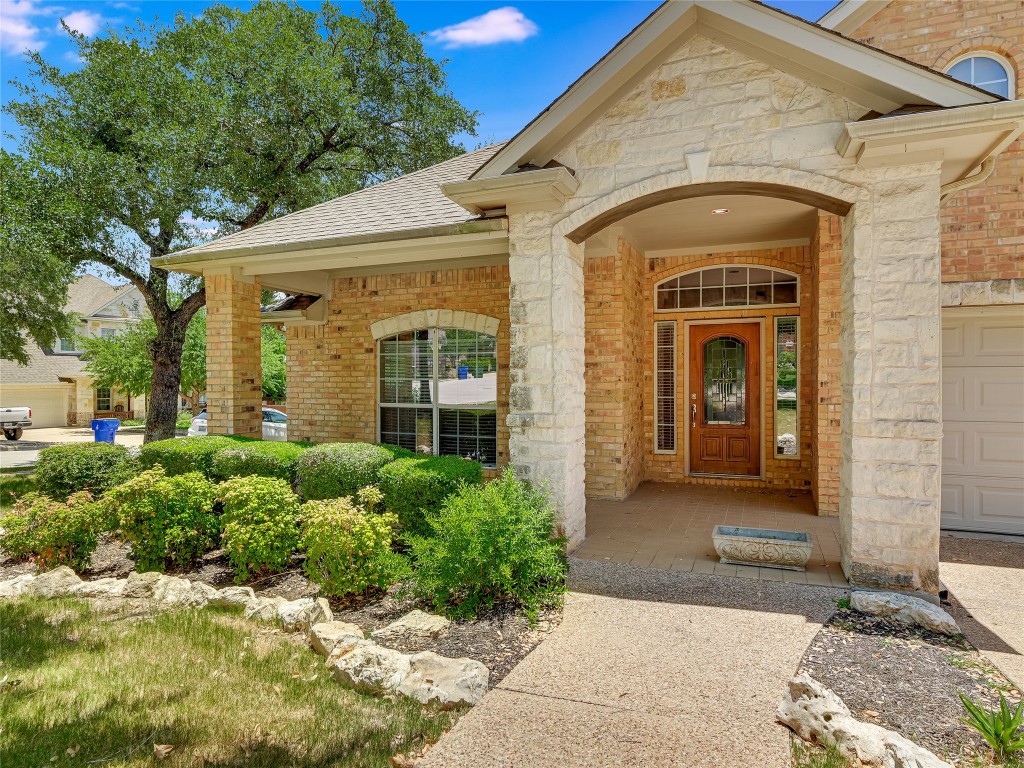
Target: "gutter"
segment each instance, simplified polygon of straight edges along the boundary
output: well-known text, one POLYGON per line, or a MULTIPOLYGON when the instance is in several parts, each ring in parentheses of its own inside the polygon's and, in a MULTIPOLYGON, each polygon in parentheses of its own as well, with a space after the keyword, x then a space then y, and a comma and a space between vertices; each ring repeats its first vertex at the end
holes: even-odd
POLYGON ((943 185, 940 188, 940 200, 944 200, 948 197, 964 189, 970 188, 981 184, 990 177, 994 170, 995 164, 995 155, 989 155, 983 162, 977 173, 943 185))
POLYGON ((457 223, 383 232, 376 232, 317 240, 298 241, 278 244, 209 249, 203 246, 152 259, 151 264, 158 267, 173 268, 185 265, 200 265, 227 259, 291 253, 301 251, 319 250, 385 243, 394 243, 398 248, 405 242, 411 247, 418 246, 418 241, 437 237, 480 234, 503 231, 508 228, 505 219, 491 219, 475 219, 457 223))

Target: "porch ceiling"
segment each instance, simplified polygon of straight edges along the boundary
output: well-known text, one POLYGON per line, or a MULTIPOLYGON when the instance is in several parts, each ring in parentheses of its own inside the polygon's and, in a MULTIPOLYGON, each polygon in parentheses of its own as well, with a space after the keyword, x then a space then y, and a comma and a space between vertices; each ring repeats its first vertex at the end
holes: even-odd
POLYGON ((807 244, 817 223, 816 209, 812 206, 785 199, 747 195, 713 195, 670 202, 631 214, 603 232, 587 241, 587 255, 599 255, 606 246, 607 235, 622 235, 635 247, 651 257, 712 249, 719 250, 737 250, 807 244), (725 209, 729 213, 716 215, 712 211, 725 209))

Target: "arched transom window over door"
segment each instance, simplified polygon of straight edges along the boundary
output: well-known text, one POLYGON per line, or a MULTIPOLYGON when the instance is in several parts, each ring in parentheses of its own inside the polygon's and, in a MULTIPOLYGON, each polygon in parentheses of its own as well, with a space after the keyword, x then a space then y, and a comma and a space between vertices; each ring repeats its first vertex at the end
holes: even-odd
POLYGON ((664 280, 656 286, 657 311, 679 311, 735 308, 740 307, 797 306, 799 302, 799 280, 795 274, 781 270, 755 266, 727 265, 693 270, 664 280))
POLYGON ((382 442, 398 445, 418 453, 461 456, 479 461, 485 466, 495 467, 497 456, 497 345, 495 336, 471 330, 444 328, 427 328, 404 332, 378 340, 378 370, 379 436, 382 442))

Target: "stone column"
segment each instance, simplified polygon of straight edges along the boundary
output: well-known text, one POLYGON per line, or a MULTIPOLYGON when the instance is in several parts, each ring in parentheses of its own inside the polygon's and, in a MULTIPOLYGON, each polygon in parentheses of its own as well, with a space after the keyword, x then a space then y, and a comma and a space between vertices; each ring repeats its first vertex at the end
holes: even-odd
POLYGON ((546 489, 558 511, 570 551, 585 539, 585 506, 584 473, 585 442, 583 246, 552 234, 554 218, 549 212, 512 213, 509 218, 510 264, 510 359, 509 452, 518 476, 546 489))
POLYGON ((840 516, 843 569, 852 585, 937 594, 939 545, 941 424, 939 164, 927 164, 879 171, 879 178, 845 218, 843 229, 842 284, 842 461, 840 475, 840 516))
POLYGON ((258 278, 243 276, 237 268, 205 273, 207 300, 207 406, 209 434, 262 436, 261 326, 260 309, 261 288, 258 278))

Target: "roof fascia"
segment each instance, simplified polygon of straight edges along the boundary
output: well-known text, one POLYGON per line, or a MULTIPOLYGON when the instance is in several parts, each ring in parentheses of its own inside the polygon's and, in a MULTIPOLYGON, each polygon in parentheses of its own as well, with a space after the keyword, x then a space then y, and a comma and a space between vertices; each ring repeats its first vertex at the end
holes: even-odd
POLYGON ((246 265, 292 259, 297 261, 289 268, 299 271, 320 267, 306 267, 307 257, 318 256, 328 258, 385 249, 394 251, 407 250, 413 251, 423 247, 425 241, 444 241, 463 242, 474 239, 488 239, 496 236, 507 238, 507 220, 496 218, 475 220, 454 224, 326 239, 265 246, 255 246, 208 251, 188 250, 150 260, 156 266, 193 274, 202 274, 204 270, 218 264, 233 265, 246 265))
POLYGON ((850 35, 879 12, 889 5, 891 0, 842 0, 818 20, 819 25, 846 35, 850 35))
POLYGON ((663 4, 469 178, 473 180, 499 176, 527 162, 543 166, 586 124, 623 96, 662 61, 665 53, 700 33, 801 78, 847 96, 863 106, 884 113, 913 102, 949 107, 995 101, 999 98, 950 79, 749 0, 718 2, 711 0, 688 0, 663 4), (877 91, 856 85, 865 75, 879 85, 877 91), (801 64, 793 59, 814 59, 801 64))

